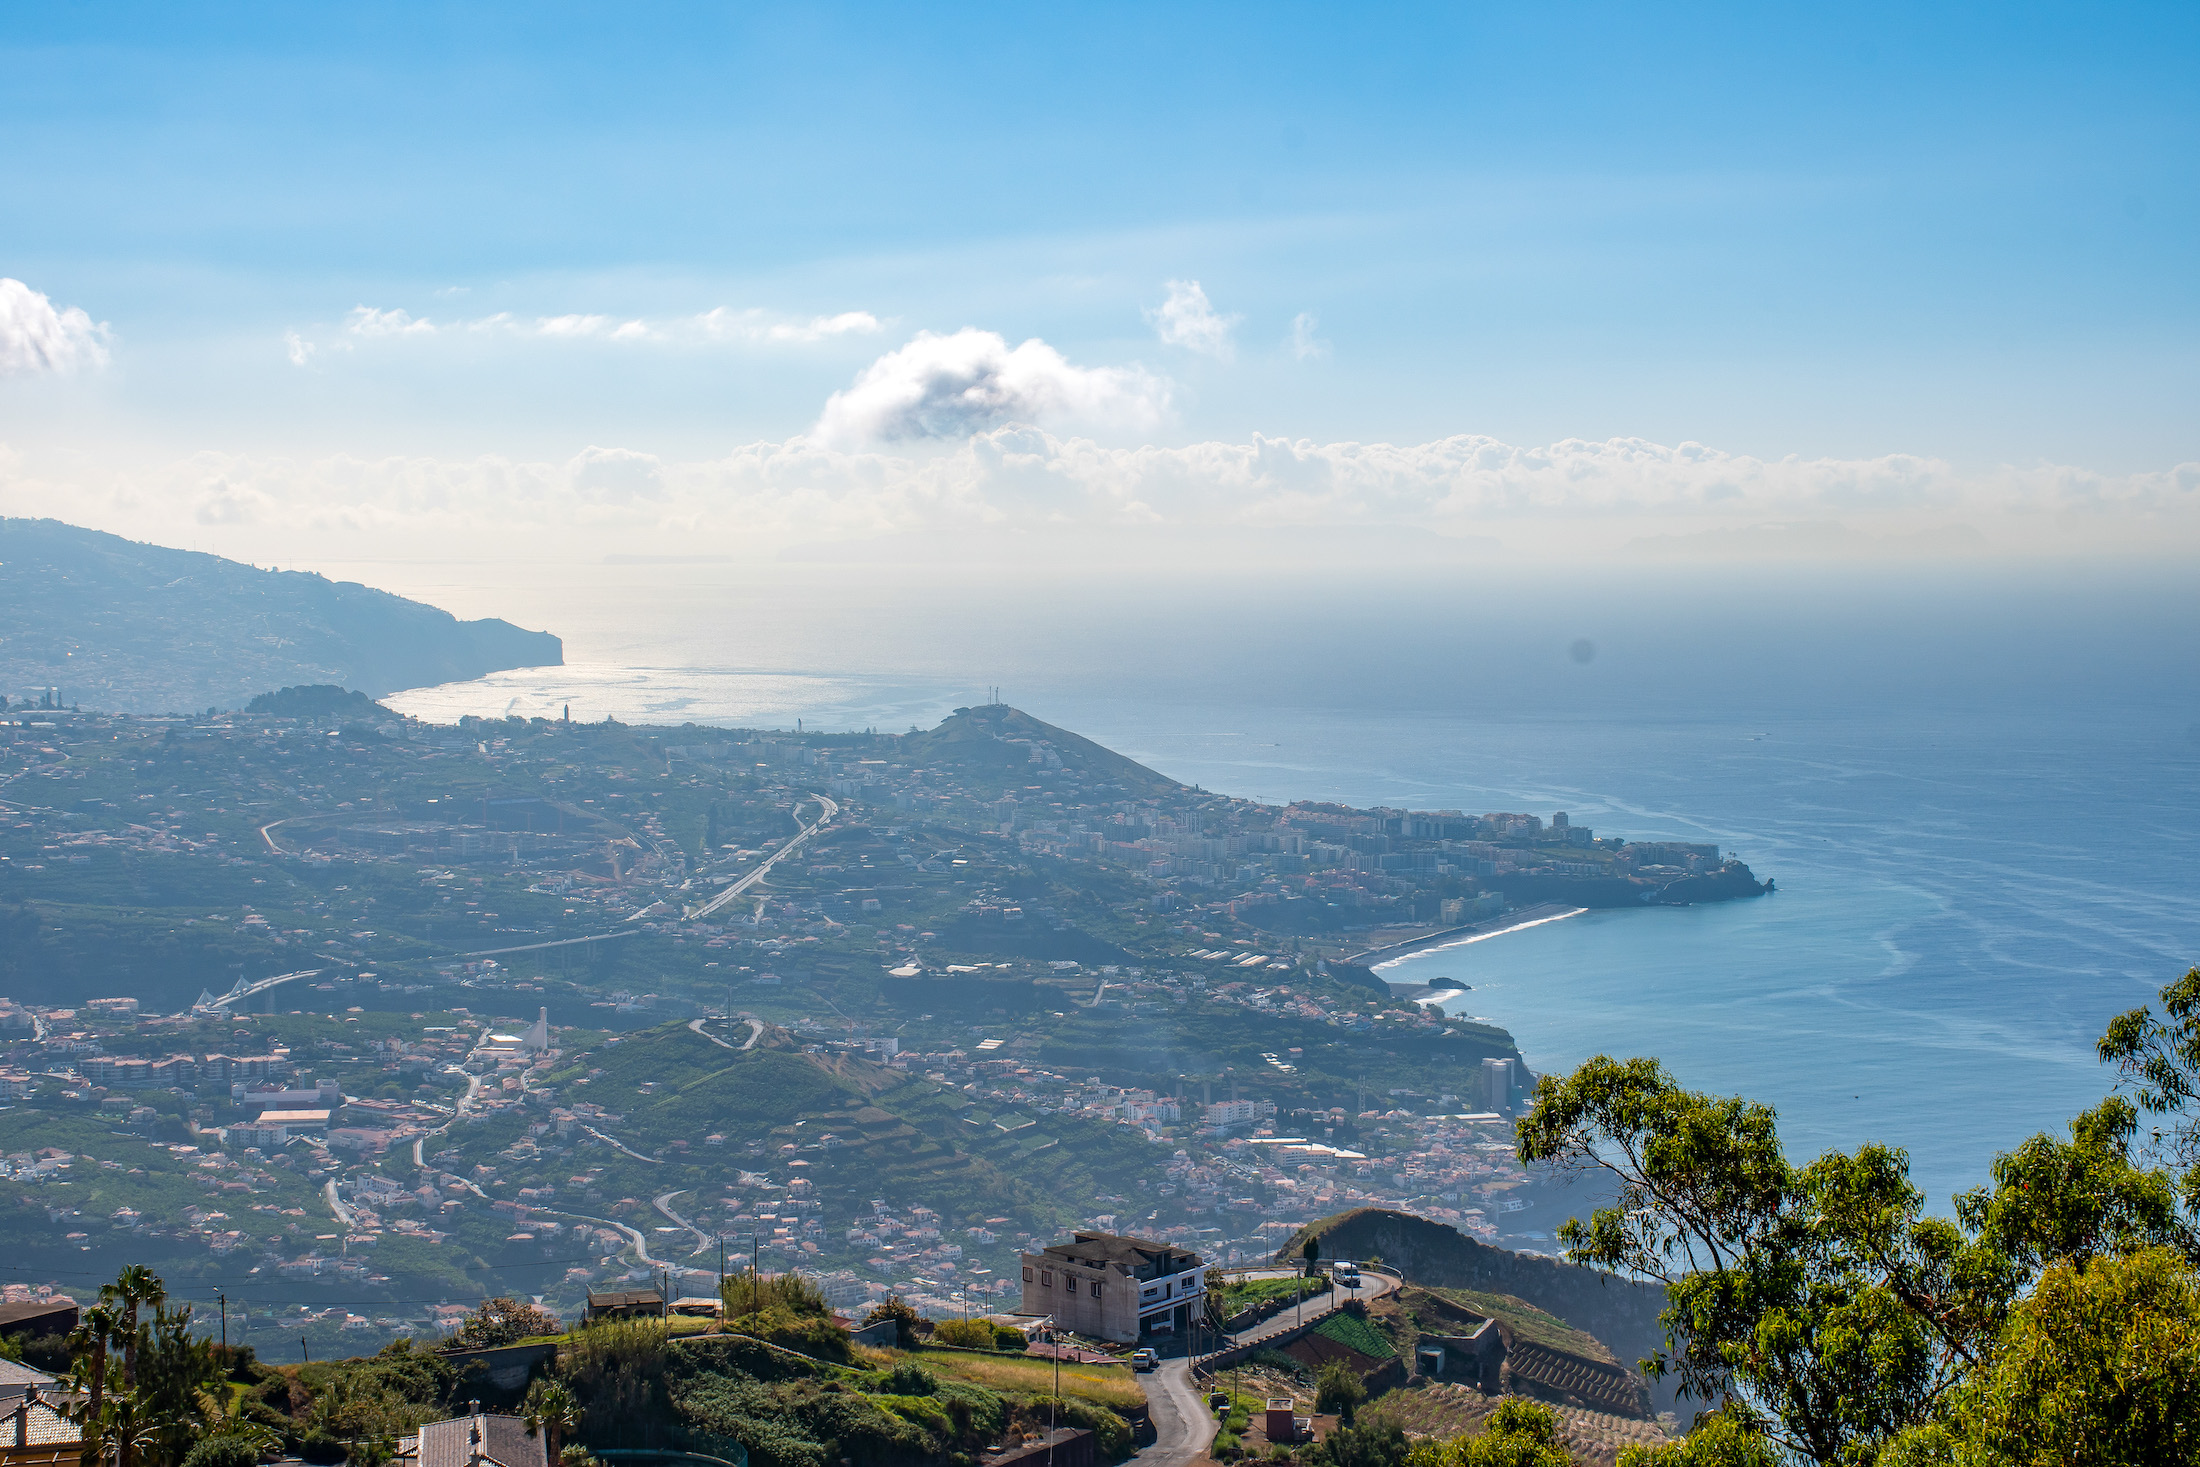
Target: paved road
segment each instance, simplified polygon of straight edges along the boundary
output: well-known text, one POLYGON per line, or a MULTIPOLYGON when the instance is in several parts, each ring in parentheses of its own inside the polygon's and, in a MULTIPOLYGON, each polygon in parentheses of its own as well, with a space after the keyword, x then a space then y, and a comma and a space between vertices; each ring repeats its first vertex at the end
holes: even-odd
POLYGON ((591 1136, 609 1145, 630 1156, 651 1164, 664 1164, 662 1159, 643 1154, 615 1138, 593 1127, 583 1124, 581 1128, 591 1136))
POLYGON ((336 1181, 332 1179, 325 1182, 323 1192, 324 1198, 339 1224, 348 1231, 354 1224, 353 1214, 341 1201, 338 1194, 336 1181))
MULTIPOLYGON (((1142 1467, 1182 1467, 1203 1457, 1217 1426, 1192 1373, 1192 1360, 1180 1358, 1166 1361, 1148 1378, 1147 1391, 1157 1442, 1137 1456, 1142 1467)), ((1352 1299, 1368 1300, 1395 1291, 1401 1281, 1383 1274, 1364 1272, 1362 1285, 1307 1298, 1303 1312, 1295 1307, 1231 1337, 1232 1346, 1256 1344, 1322 1318, 1352 1299)), ((1248 1276, 1291 1276, 1296 1270, 1256 1270, 1248 1276)))
POLYGON ((687 1024, 689 1029, 723 1048, 744 1051, 751 1049, 764 1032, 765 1026, 761 1021, 752 1018, 745 1021, 750 1027, 750 1034, 746 1041, 737 1046, 708 1032, 705 1027, 706 1019, 698 1018, 687 1024))
MULTIPOLYGON (((1324 1294, 1308 1296, 1301 1306, 1295 1306, 1230 1337, 1233 1346, 1253 1344, 1281 1335, 1304 1324, 1315 1322, 1352 1300, 1370 1300, 1395 1291, 1400 1285, 1400 1280, 1384 1274, 1363 1270, 1361 1285, 1352 1289, 1334 1289, 1324 1294)), ((1262 1276, 1289 1276, 1292 1271, 1280 1270, 1271 1275, 1264 1271, 1262 1276)))
POLYGON ((673 1223, 688 1230, 696 1237, 697 1245, 689 1257, 701 1256, 716 1240, 714 1236, 706 1233, 670 1207, 670 1200, 688 1189, 675 1189, 657 1195, 653 1200, 654 1208, 673 1223))
POLYGON ((775 864, 792 854, 838 814, 839 808, 836 802, 821 794, 813 794, 809 797, 818 800, 822 812, 817 821, 801 827, 800 833, 753 870, 725 888, 708 902, 685 910, 682 914, 686 920, 698 920, 709 915, 729 903, 765 876, 775 864))
POLYGON ((1151 1418, 1157 1442, 1137 1454, 1141 1467, 1183 1467, 1204 1457, 1217 1426, 1191 1376, 1191 1361, 1179 1358, 1165 1361, 1145 1380, 1151 1418))

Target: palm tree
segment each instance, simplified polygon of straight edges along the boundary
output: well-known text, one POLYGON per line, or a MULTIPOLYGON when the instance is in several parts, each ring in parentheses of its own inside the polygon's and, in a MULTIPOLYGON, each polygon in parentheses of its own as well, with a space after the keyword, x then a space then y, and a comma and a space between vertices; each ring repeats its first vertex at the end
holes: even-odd
POLYGON ((156 1308, 166 1302, 165 1282, 143 1264, 125 1266, 114 1284, 102 1287, 100 1295, 102 1302, 121 1305, 124 1315, 124 1386, 135 1386, 135 1370, 138 1340, 139 1308, 145 1304, 156 1308))
POLYGON ((67 1338, 72 1357, 72 1378, 85 1391, 85 1398, 64 1411, 80 1428, 83 1444, 82 1461, 85 1467, 98 1467, 105 1455, 106 1419, 106 1389, 108 1381, 110 1347, 121 1333, 122 1321, 118 1311, 102 1303, 82 1310, 79 1327, 67 1338))
POLYGON ((579 1424, 581 1414, 578 1402, 568 1388, 559 1382, 543 1382, 533 1394, 532 1407, 525 1420, 530 1433, 539 1431, 546 1437, 546 1459, 551 1467, 558 1467, 561 1457, 563 1436, 579 1424))
MULTIPOLYGON (((149 1305, 157 1309, 166 1302, 165 1282, 145 1265, 129 1265, 122 1270, 114 1284, 102 1287, 100 1297, 105 1304, 120 1306, 123 1315, 122 1340, 124 1354, 122 1383, 126 1391, 134 1390, 139 1343, 143 1334, 139 1324, 139 1307, 149 1305)), ((138 1433, 133 1426, 119 1435, 119 1467, 134 1467, 138 1433)))

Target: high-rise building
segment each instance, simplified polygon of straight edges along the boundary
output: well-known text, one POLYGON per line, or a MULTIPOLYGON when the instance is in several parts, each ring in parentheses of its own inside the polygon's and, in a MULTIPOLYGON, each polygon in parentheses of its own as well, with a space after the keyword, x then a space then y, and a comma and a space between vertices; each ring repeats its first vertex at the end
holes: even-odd
POLYGON ((1487 1058, 1482 1062, 1486 1106, 1491 1111, 1511 1110, 1518 1081, 1516 1063, 1508 1058, 1487 1058))

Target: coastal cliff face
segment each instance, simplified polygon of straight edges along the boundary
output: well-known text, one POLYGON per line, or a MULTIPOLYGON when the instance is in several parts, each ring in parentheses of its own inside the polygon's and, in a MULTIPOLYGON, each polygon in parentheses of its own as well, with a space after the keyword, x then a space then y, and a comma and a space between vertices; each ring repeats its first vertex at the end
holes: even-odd
MULTIPOLYGON (((1390 1209, 1364 1208, 1338 1214, 1300 1229, 1276 1255, 1279 1262, 1296 1262, 1307 1237, 1319 1237, 1323 1258, 1379 1259, 1413 1283, 1441 1288, 1459 1288, 1511 1295, 1598 1339, 1628 1369, 1660 1347, 1664 1336, 1658 1317, 1666 1302, 1664 1288, 1535 1254, 1524 1254, 1483 1244, 1442 1223, 1390 1209)), ((1670 1384, 1650 1383, 1655 1410, 1673 1408, 1670 1384)))
POLYGON ((445 611, 364 586, 307 573, 266 571, 206 554, 147 545, 49 520, 0 519, 0 692, 14 705, 54 687, 62 704, 142 715, 241 707, 256 694, 293 685, 334 684, 378 697, 401 689, 467 679, 509 668, 563 664, 560 638, 493 619, 461 621, 445 611))
POLYGON ((1764 895, 1771 884, 1757 879, 1746 864, 1731 859, 1714 870, 1661 882, 1638 877, 1583 878, 1540 874, 1507 874, 1485 879, 1516 906, 1550 903, 1595 909, 1632 907, 1643 905, 1685 905, 1702 902, 1732 900, 1764 895))

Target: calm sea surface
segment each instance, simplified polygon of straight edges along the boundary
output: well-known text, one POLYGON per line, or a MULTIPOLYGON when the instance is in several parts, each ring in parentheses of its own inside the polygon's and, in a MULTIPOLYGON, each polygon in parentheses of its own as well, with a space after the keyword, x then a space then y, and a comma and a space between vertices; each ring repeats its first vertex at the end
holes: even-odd
MULTIPOLYGON (((1616 587, 1553 612, 1501 593, 1371 586, 1318 608, 1250 590, 1116 589, 1014 597, 839 586, 828 596, 665 576, 543 595, 511 585, 502 614, 565 634, 572 664, 412 692, 390 701, 425 718, 514 712, 635 721, 896 728, 927 724, 999 682, 1007 700, 1192 783, 1267 800, 1566 812, 1604 834, 1716 841, 1780 887, 1754 902, 1588 914, 1489 941, 1414 955, 1387 976, 1472 984, 1455 1008, 1507 1026, 1536 1070, 1560 1070, 1596 1053, 1658 1056, 1686 1084, 1771 1101, 1797 1155, 1877 1139, 1908 1148, 1917 1180, 1936 1202, 1983 1179, 1991 1154, 2092 1104, 2108 1087, 2090 1048, 2106 1020, 2200 960, 2200 746, 2190 594, 2146 588, 2020 584, 1721 587, 1716 597, 1658 584, 1616 587), (1721 608, 1754 598, 1776 609, 1736 626, 1721 608)), ((429 576, 402 589, 451 605, 429 576)))

